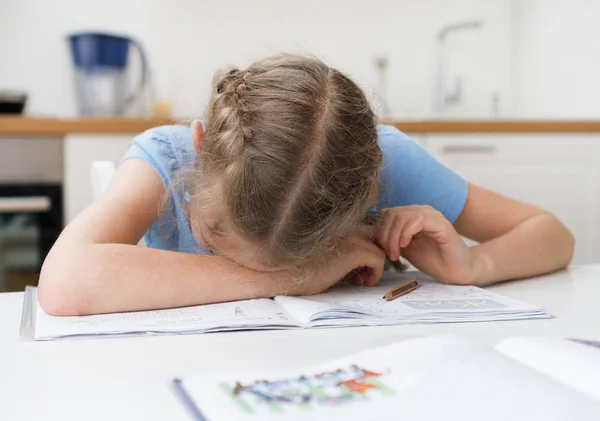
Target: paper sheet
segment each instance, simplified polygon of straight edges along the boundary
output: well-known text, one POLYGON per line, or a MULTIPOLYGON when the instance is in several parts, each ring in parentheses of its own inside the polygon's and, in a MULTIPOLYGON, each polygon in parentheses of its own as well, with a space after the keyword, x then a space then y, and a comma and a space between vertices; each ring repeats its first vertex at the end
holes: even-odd
POLYGON ((497 350, 512 358, 546 374, 550 377, 567 385, 600 401, 600 346, 587 345, 566 339, 545 337, 512 337, 504 340, 497 345, 497 350))
POLYGON ((501 421, 509 420, 546 421, 575 419, 580 420, 595 420, 600 412, 600 404, 492 350, 461 338, 441 336, 404 341, 325 364, 277 373, 255 373, 227 375, 217 378, 198 377, 183 379, 183 386, 206 418, 215 421, 254 419, 269 420, 322 420, 343 419, 347 421, 381 420, 392 419, 423 420, 447 419, 501 421))
POLYGON ((36 299, 35 332, 35 339, 49 339, 60 337, 79 335, 135 333, 175 333, 260 328, 268 325, 272 328, 296 327, 296 322, 290 319, 272 299, 260 299, 172 309, 152 311, 107 314, 73 317, 55 317, 47 315, 42 309, 36 299))
POLYGON ((406 272, 404 273, 387 273, 376 287, 358 287, 350 285, 340 286, 322 294, 295 298, 278 297, 276 300, 289 312, 302 320, 306 320, 307 312, 312 312, 310 319, 313 325, 349 324, 343 320, 338 323, 333 319, 365 319, 365 324, 383 324, 387 322, 435 322, 497 320, 528 318, 547 318, 551 316, 541 308, 525 303, 473 286, 444 285, 419 272, 406 272), (392 301, 386 301, 383 297, 388 290, 401 283, 416 278, 422 283, 418 289, 392 301), (369 322, 363 315, 373 316, 369 322))

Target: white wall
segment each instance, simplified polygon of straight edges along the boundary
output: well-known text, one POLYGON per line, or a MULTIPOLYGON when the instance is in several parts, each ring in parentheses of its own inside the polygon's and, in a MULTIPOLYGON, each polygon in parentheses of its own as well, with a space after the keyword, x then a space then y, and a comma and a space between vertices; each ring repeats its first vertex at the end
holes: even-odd
POLYGON ((511 13, 510 0, 307 0, 299 1, 267 0, 232 0, 227 2, 192 0, 0 0, 0 88, 23 88, 31 93, 28 113, 70 116, 75 114, 70 62, 65 37, 68 33, 84 30, 103 30, 135 36, 143 42, 149 53, 157 94, 172 99, 176 117, 187 117, 201 114, 208 96, 211 77, 217 67, 232 63, 243 65, 255 58, 282 50, 308 52, 317 54, 348 73, 371 93, 376 81, 374 55, 389 55, 388 96, 394 117, 421 117, 432 111, 436 53, 435 36, 441 25, 463 20, 482 19, 486 24, 480 32, 456 36, 448 43, 452 54, 451 71, 464 75, 466 97, 462 105, 451 109, 454 114, 487 115, 492 93, 499 92, 503 104, 510 104, 511 13))
POLYGON ((600 0, 514 0, 514 105, 516 114, 525 117, 562 118, 600 118, 600 30, 600 0))

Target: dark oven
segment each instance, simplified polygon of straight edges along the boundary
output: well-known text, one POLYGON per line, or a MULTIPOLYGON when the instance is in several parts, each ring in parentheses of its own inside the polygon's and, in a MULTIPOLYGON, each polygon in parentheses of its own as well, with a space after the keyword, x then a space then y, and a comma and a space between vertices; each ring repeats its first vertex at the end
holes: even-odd
POLYGON ((9 291, 22 291, 26 285, 37 285, 39 273, 44 259, 63 227, 63 194, 62 190, 63 172, 63 157, 62 138, 40 137, 23 137, 0 137, 0 292, 9 291))

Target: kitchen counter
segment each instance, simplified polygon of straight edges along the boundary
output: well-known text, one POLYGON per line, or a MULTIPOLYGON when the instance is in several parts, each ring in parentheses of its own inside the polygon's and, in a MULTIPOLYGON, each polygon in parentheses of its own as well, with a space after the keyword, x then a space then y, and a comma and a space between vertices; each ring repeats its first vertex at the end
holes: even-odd
POLYGON ((406 133, 525 133, 589 133, 600 132, 600 120, 407 120, 405 121, 396 121, 390 123, 406 133))
MULTIPOLYGON (((89 118, 75 119, 52 119, 9 116, 0 116, 0 136, 7 136, 5 135, 18 136, 23 135, 28 136, 33 135, 40 136, 62 136, 73 133, 111 133, 115 134, 134 133, 139 133, 156 126, 167 124, 174 124, 176 121, 168 120, 134 119, 93 119, 89 118)), ((176 122, 182 122, 185 120, 179 120, 176 122)))
MULTIPOLYGON (((575 133, 585 133, 600 132, 600 120, 446 120, 402 120, 389 123, 408 133, 575 133)), ((40 136, 61 136, 72 133, 138 133, 155 126, 186 121, 135 119, 50 119, 26 117, 0 116, 0 136, 28 136, 33 135, 40 136)))

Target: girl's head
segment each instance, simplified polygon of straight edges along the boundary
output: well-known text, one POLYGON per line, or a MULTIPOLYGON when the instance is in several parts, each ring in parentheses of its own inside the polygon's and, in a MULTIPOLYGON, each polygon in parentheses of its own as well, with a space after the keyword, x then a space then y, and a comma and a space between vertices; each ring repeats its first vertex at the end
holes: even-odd
POLYGON ((356 232, 364 222, 369 207, 376 201, 378 193, 378 172, 381 160, 381 152, 378 145, 374 114, 362 90, 345 75, 317 59, 291 55, 280 55, 256 62, 244 70, 234 68, 216 75, 205 127, 194 124, 194 141, 198 151, 193 176, 189 181, 192 204, 190 211, 192 228, 200 242, 214 251, 253 269, 268 270, 301 266, 330 256, 344 238, 356 232))

